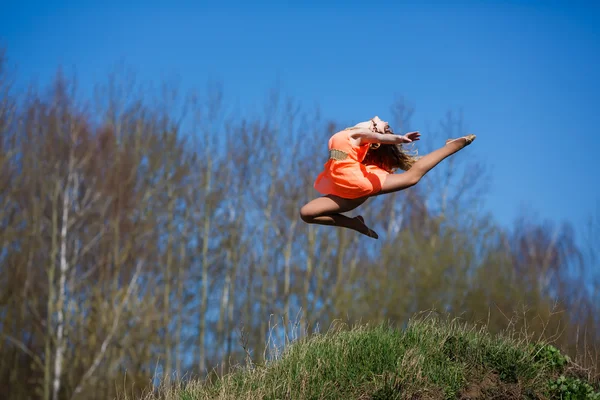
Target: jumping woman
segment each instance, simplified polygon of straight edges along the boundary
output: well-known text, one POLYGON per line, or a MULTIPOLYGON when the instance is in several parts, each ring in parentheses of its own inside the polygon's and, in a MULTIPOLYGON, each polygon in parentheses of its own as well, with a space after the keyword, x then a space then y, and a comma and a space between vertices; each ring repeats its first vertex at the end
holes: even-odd
POLYGON ((423 176, 443 160, 472 143, 476 136, 469 135, 456 139, 449 139, 444 146, 420 158, 408 154, 402 147, 402 143, 410 143, 420 140, 420 132, 411 132, 404 135, 395 135, 387 123, 376 116, 369 121, 363 122, 334 134, 328 141, 329 158, 314 183, 314 188, 324 196, 311 201, 301 208, 300 215, 304 222, 348 228, 377 239, 379 235, 366 225, 361 215, 351 218, 342 214, 358 207, 371 197, 403 190, 416 185, 423 176), (406 172, 399 174, 393 174, 398 168, 406 172))

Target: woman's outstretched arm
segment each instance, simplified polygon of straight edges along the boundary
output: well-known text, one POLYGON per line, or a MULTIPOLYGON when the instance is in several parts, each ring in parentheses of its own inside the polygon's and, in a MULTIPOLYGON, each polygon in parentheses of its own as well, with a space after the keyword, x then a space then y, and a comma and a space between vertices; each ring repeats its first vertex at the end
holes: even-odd
POLYGON ((372 131, 364 128, 360 128, 353 132, 350 137, 355 140, 357 145, 360 145, 366 143, 397 144, 408 143, 416 141, 420 139, 420 134, 418 131, 407 133, 406 135, 388 134, 384 134, 372 131))

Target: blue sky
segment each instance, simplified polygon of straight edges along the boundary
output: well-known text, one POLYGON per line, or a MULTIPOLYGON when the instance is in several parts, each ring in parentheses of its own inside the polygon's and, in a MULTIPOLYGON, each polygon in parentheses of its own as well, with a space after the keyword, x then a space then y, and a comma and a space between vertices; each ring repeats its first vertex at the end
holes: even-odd
POLYGON ((2 2, 0 17, 0 43, 6 46, 10 60, 18 69, 20 82, 48 82, 59 65, 75 69, 82 87, 105 81, 108 72, 122 61, 136 71, 141 79, 158 81, 178 74, 184 87, 203 87, 211 79, 223 80, 228 97, 248 106, 263 100, 267 90, 280 80, 287 92, 308 106, 318 103, 326 116, 344 121, 362 121, 376 114, 385 119, 389 116, 389 107, 397 96, 405 96, 417 109, 412 126, 426 136, 428 123, 434 123, 449 109, 462 109, 467 125, 479 137, 469 152, 476 153, 492 170, 492 183, 487 205, 502 224, 510 225, 523 205, 547 218, 572 221, 576 225, 595 210, 600 198, 600 7, 590 2, 545 1, 375 2, 174 2, 86 1, 2 2))

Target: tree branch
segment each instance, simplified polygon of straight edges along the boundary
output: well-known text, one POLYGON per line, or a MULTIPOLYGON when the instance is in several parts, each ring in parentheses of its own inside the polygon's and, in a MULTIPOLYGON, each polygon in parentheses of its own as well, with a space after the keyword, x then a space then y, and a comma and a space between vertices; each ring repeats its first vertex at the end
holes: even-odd
POLYGON ((39 357, 36 355, 30 350, 27 347, 24 343, 13 337, 9 335, 3 333, 2 335, 9 341, 15 345, 26 354, 29 355, 42 370, 44 369, 44 365, 39 357))
POLYGON ((120 317, 123 310, 133 292, 133 291, 136 286, 138 277, 140 273, 143 262, 139 260, 136 266, 135 272, 130 281, 125 295, 115 314, 110 332, 109 333, 104 340, 99 351, 96 355, 92 364, 83 376, 75 389, 71 398, 72 399, 81 392, 85 383, 93 374, 102 360, 119 324, 120 317))

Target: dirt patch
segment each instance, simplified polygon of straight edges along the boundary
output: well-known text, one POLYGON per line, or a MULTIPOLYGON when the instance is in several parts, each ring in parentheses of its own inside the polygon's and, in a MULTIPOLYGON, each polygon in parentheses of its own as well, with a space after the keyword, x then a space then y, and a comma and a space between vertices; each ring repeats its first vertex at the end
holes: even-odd
POLYGON ((460 399, 467 400, 476 399, 505 400, 521 398, 522 393, 519 385, 503 383, 500 379, 497 374, 492 373, 485 376, 478 382, 472 383, 460 393, 460 399))

